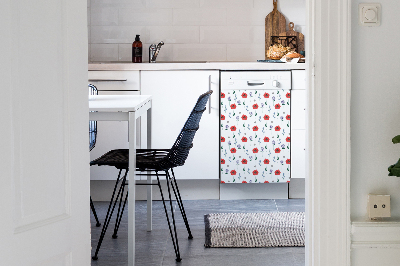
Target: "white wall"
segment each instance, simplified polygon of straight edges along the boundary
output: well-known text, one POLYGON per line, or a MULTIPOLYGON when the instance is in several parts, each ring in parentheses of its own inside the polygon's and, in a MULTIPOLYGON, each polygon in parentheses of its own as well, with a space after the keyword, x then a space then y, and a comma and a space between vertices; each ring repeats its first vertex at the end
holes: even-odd
POLYGON ((358 4, 366 1, 358 0, 352 2, 352 78, 351 123, 351 214, 353 219, 366 216, 367 193, 382 193, 391 195, 392 216, 400 217, 400 177, 388 177, 388 166, 395 163, 400 156, 400 144, 395 145, 391 143, 391 139, 400 133, 400 84, 399 80, 400 66, 400 56, 398 52, 400 45, 400 32, 398 28, 398 12, 400 8, 400 1, 384 0, 379 1, 382 5, 382 21, 380 27, 363 27, 358 25, 358 4))
MULTIPOLYGON (((258 59, 264 59, 265 18, 273 9, 272 0, 113 0, 88 0, 89 54, 89 62, 124 61, 131 61, 131 46, 136 34, 140 34, 143 45, 143 61, 148 62, 148 46, 152 43, 157 43, 163 39, 165 43, 158 58, 159 61, 254 61, 258 59)), ((295 30, 305 34, 305 0, 280 0, 278 4, 278 9, 286 18, 287 24, 291 21, 295 23, 295 30)))
POLYGON ((400 213, 400 177, 388 177, 388 166, 395 163, 400 156, 400 144, 395 145, 391 143, 391 138, 400 133, 400 85, 399 81, 400 65, 400 56, 397 52, 400 45, 400 32, 397 25, 400 2, 391 0, 380 0, 382 7, 382 21, 380 27, 362 27, 358 25, 358 4, 366 1, 363 0, 352 0, 352 79, 351 114, 351 217, 353 222, 352 237, 351 265, 369 266, 376 265, 399 265, 399 255, 400 243, 399 239, 400 213), (378 222, 366 222, 367 210, 367 197, 368 193, 385 194, 391 194, 392 222, 388 221, 378 222))

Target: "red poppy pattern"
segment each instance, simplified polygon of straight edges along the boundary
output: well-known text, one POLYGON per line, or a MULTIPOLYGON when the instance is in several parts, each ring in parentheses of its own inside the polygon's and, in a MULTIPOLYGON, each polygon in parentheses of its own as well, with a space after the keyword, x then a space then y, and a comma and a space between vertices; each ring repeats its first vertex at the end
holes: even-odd
POLYGON ((285 183, 290 181, 290 153, 291 149, 290 134, 290 91, 286 90, 259 90, 235 90, 231 91, 225 91, 221 97, 221 117, 220 121, 221 133, 221 162, 220 166, 221 176, 221 183, 274 183, 281 182, 285 183))

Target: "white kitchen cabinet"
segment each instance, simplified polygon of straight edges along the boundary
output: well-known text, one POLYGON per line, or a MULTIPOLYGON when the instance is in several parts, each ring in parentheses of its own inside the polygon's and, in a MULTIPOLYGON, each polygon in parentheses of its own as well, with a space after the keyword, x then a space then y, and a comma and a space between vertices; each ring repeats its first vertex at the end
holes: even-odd
MULTIPOLYGON (((140 84, 139 71, 88 71, 89 83, 93 84, 97 87, 99 95, 140 95, 140 84)), ((90 153, 90 160, 94 160, 112 149, 128 149, 128 123, 125 121, 99 121, 97 128, 98 131, 97 136, 96 146, 90 153)), ((91 180, 116 180, 119 171, 114 167, 98 166, 91 166, 91 180)), ((137 137, 137 142, 139 146, 140 135, 138 132, 137 137)), ((140 129, 138 126, 138 130, 140 133, 140 129)))
POLYGON ((305 130, 306 105, 306 91, 304 90, 292 90, 291 93, 291 128, 294 129, 301 129, 305 130))
POLYGON ((292 148, 291 153, 291 178, 305 178, 305 145, 306 141, 305 136, 305 130, 292 130, 291 133, 291 144, 292 148))
POLYGON ((306 70, 292 70, 292 85, 291 98, 292 102, 291 119, 291 124, 292 128, 291 135, 292 152, 291 157, 291 178, 305 178, 305 149, 306 139, 305 135, 306 123, 306 70))
POLYGON ((152 95, 152 148, 171 148, 174 142, 181 130, 196 102, 198 98, 201 94, 207 92, 210 88, 215 92, 210 96, 211 106, 211 113, 208 104, 200 122, 200 127, 195 136, 192 149, 184 166, 174 169, 177 179, 219 179, 219 71, 201 70, 189 70, 185 71, 141 71, 141 94, 146 95, 152 95))
POLYGON ((306 88, 306 71, 304 70, 292 70, 292 90, 305 90, 306 88))

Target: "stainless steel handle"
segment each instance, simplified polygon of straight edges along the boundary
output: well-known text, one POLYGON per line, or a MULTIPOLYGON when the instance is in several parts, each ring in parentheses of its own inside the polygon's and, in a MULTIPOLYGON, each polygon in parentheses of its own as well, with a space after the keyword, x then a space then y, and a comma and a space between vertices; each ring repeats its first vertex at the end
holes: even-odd
POLYGON ((92 82, 108 82, 123 81, 127 81, 127 79, 90 79, 87 81, 92 82))
MULTIPOLYGON (((211 94, 209 97, 209 101, 208 99, 209 103, 209 114, 211 114, 211 94)), ((211 75, 209 75, 209 91, 211 91, 211 75)))
POLYGON ((251 82, 247 81, 247 85, 250 86, 259 86, 264 85, 264 82, 251 82))

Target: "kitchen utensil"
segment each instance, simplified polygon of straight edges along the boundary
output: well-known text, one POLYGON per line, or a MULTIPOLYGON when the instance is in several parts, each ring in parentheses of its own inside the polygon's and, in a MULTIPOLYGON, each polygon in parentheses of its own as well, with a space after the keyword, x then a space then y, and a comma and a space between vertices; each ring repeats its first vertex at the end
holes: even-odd
POLYGON ((304 48, 304 36, 302 33, 294 31, 294 24, 295 23, 291 22, 289 24, 289 30, 285 32, 282 32, 278 35, 283 36, 296 36, 297 42, 297 49, 294 50, 297 52, 306 50, 304 48))
POLYGON ((281 32, 285 32, 286 30, 286 20, 284 16, 277 10, 277 1, 279 0, 273 0, 273 4, 274 8, 273 11, 268 14, 265 19, 265 59, 269 59, 267 57, 267 52, 268 50, 271 45, 271 36, 276 36, 280 35, 281 32))

